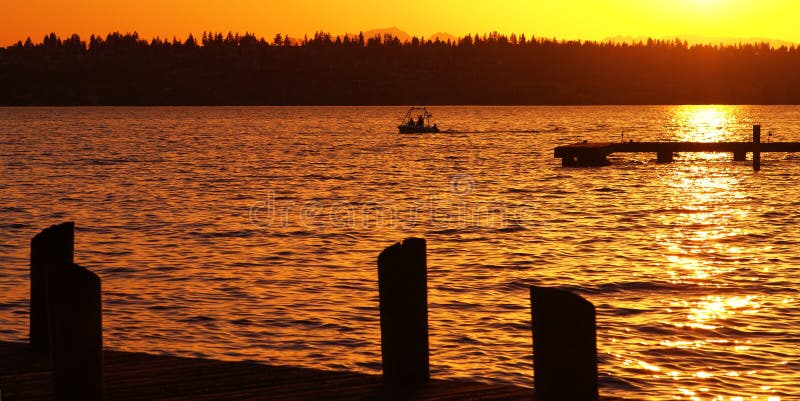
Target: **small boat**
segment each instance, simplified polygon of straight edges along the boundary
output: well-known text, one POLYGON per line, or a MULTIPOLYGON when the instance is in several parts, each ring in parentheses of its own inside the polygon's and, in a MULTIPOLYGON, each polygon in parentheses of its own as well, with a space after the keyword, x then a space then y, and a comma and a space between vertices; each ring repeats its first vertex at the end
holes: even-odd
POLYGON ((425 107, 410 107, 403 119, 398 127, 400 133, 404 134, 415 133, 438 133, 439 130, 436 124, 431 125, 430 121, 432 116, 426 109, 425 107))

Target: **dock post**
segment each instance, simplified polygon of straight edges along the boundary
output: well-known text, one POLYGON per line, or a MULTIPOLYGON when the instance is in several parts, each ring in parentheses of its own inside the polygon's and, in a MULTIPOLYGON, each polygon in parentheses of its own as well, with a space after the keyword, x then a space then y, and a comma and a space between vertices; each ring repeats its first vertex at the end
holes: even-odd
POLYGON ((667 150, 669 151, 661 151, 657 152, 657 163, 672 163, 673 161, 673 154, 672 150, 667 150))
POLYGON ((47 270, 50 265, 69 265, 73 264, 74 244, 74 222, 66 222, 59 225, 52 226, 42 231, 31 240, 30 268, 30 294, 29 339, 32 350, 39 353, 47 353, 50 347, 47 302, 47 270))
POLYGON ((57 401, 77 400, 92 401, 101 401, 103 397, 103 376, 101 290, 100 280, 97 275, 78 265, 70 263, 47 266, 47 297, 50 332, 50 343, 53 368, 53 377, 55 397, 57 401))
POLYGON ((541 287, 530 287, 532 311, 533 355, 534 379, 534 400, 539 401, 580 400, 585 401, 597 401, 599 397, 597 360, 595 308, 590 302, 575 294, 565 291, 541 287))
POLYGON ((753 128, 753 171, 760 171, 761 167, 761 154, 760 150, 761 136, 761 125, 754 125, 753 128))
POLYGON ((48 355, 53 367, 53 385, 56 400, 75 400, 100 401, 103 397, 102 370, 102 340, 100 280, 94 273, 74 264, 74 222, 67 222, 44 229, 31 240, 30 273, 31 277, 30 340, 33 351, 48 355))
POLYGON ((381 329, 381 344, 384 382, 388 385, 402 387, 413 386, 426 383, 430 379, 427 309, 427 286, 426 243, 424 239, 410 238, 385 249, 378 257, 379 293, 381 329))

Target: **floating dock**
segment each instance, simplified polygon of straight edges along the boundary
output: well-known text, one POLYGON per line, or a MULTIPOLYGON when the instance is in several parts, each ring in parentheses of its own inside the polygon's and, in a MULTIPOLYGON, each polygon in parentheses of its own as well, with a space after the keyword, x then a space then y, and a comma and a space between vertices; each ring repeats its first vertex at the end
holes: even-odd
POLYGON ((766 152, 782 152, 787 153, 800 152, 800 142, 777 142, 761 143, 760 138, 760 126, 756 125, 753 129, 753 142, 636 142, 632 141, 615 143, 607 142, 590 143, 586 141, 569 145, 556 147, 554 151, 554 158, 562 158, 562 166, 603 166, 609 164, 606 156, 616 153, 656 153, 658 163, 671 163, 675 153, 732 153, 734 161, 746 161, 747 153, 753 153, 753 166, 755 170, 760 169, 760 154, 766 152))

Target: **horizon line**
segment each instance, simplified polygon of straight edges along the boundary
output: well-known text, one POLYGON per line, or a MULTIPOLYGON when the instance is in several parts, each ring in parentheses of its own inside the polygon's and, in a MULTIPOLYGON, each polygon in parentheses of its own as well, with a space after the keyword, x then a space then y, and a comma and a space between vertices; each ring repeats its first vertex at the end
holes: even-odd
MULTIPOLYGON (((190 32, 181 37, 171 35, 173 40, 180 39, 182 43, 192 37, 196 39, 201 38, 203 34, 230 34, 242 36, 251 35, 271 43, 273 38, 280 34, 282 38, 288 38, 296 43, 319 34, 330 35, 333 39, 346 37, 353 38, 363 34, 366 39, 389 34, 405 43, 416 38, 420 40, 439 40, 446 42, 442 37, 456 41, 468 37, 487 37, 491 35, 498 35, 508 38, 512 36, 521 37, 525 34, 526 40, 539 39, 545 39, 560 42, 635 44, 646 42, 650 39, 660 41, 673 41, 677 39, 688 42, 689 45, 715 45, 755 44, 768 43, 775 47, 796 45, 800 43, 789 40, 754 36, 750 37, 718 36, 712 36, 697 34, 663 35, 659 36, 647 35, 631 35, 619 34, 601 39, 570 38, 555 36, 530 34, 513 32, 509 33, 496 31, 468 33, 463 35, 457 35, 447 32, 439 31, 429 35, 417 35, 409 33, 395 26, 390 27, 361 30, 356 33, 349 32, 334 34, 323 29, 297 36, 277 32, 272 35, 258 35, 254 32, 246 31, 242 33, 229 30, 227 32, 203 30, 200 34, 190 32)), ((102 34, 92 33, 85 37, 76 32, 69 33, 62 36, 53 31, 44 35, 40 41, 54 34, 61 39, 69 38, 76 34, 82 40, 89 40, 92 36, 105 39, 109 36, 116 33, 124 35, 136 34, 140 39, 150 41, 156 39, 169 40, 169 36, 153 35, 141 36, 137 30, 123 32, 119 29, 102 34)), ((29 35, 22 39, 18 39, 4 45, 0 43, 0 48, 6 48, 27 42, 29 38, 33 43, 37 43, 34 38, 29 35)))
MULTIPOLYGON (((464 35, 456 35, 440 31, 427 36, 421 35, 413 35, 394 26, 389 28, 379 28, 360 31, 356 33, 349 32, 336 34, 323 30, 318 30, 311 34, 306 33, 302 36, 294 36, 278 32, 274 34, 273 38, 280 34, 283 39, 289 39, 294 45, 319 34, 330 35, 332 39, 349 37, 353 38, 363 34, 365 39, 380 37, 389 34, 405 43, 414 39, 447 42, 442 37, 456 42, 467 37, 474 38, 478 37, 483 38, 493 35, 508 38, 514 36, 520 38, 525 34, 526 40, 551 40, 557 42, 572 42, 605 44, 605 43, 634 45, 652 40, 657 41, 671 41, 680 40, 692 45, 728 46, 735 45, 753 45, 767 43, 774 47, 800 45, 800 43, 789 40, 760 37, 710 36, 695 34, 652 36, 617 35, 606 37, 602 39, 586 39, 539 35, 531 34, 529 38, 525 33, 504 33, 497 31, 468 33, 464 35)), ((5 44, 0 44, 0 48, 8 48, 21 43, 25 43, 30 39, 33 44, 41 43, 53 33, 60 39, 67 39, 76 35, 82 40, 88 40, 93 36, 98 38, 105 39, 114 34, 129 35, 137 35, 138 38, 149 42, 155 39, 170 41, 169 36, 153 35, 143 36, 136 30, 123 32, 118 29, 104 34, 92 33, 85 37, 76 32, 70 33, 62 36, 53 31, 46 34, 37 42, 30 36, 5 44)), ((250 35, 271 44, 273 39, 266 35, 258 35, 254 32, 246 31, 242 33, 229 30, 225 32, 204 30, 200 35, 190 32, 181 38, 172 34, 172 40, 179 40, 183 43, 191 37, 197 40, 205 34, 229 34, 241 36, 250 35)))

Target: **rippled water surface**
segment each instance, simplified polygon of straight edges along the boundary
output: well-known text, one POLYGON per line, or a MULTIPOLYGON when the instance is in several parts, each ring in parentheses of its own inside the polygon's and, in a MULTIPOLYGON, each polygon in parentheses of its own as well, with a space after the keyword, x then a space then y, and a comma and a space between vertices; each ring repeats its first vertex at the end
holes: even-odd
POLYGON ((428 239, 430 323, 432 374, 437 377, 532 385, 529 285, 548 285, 576 291, 597 305, 602 394, 649 400, 788 400, 800 394, 799 216, 800 155, 766 154, 760 174, 726 154, 686 154, 669 164, 656 164, 653 154, 613 156, 611 166, 599 168, 562 168, 551 152, 555 146, 577 141, 662 140, 749 140, 752 124, 762 123, 766 140, 800 140, 800 107, 700 106, 656 107, 436 107, 431 110, 446 134, 398 136, 395 127, 405 111, 402 107, 316 108, 0 108, 0 340, 24 340, 27 334, 29 240, 40 228, 71 219, 77 223, 76 261, 98 273, 103 282, 105 344, 111 348, 371 372, 381 371, 375 257, 385 246, 410 235, 428 239))

